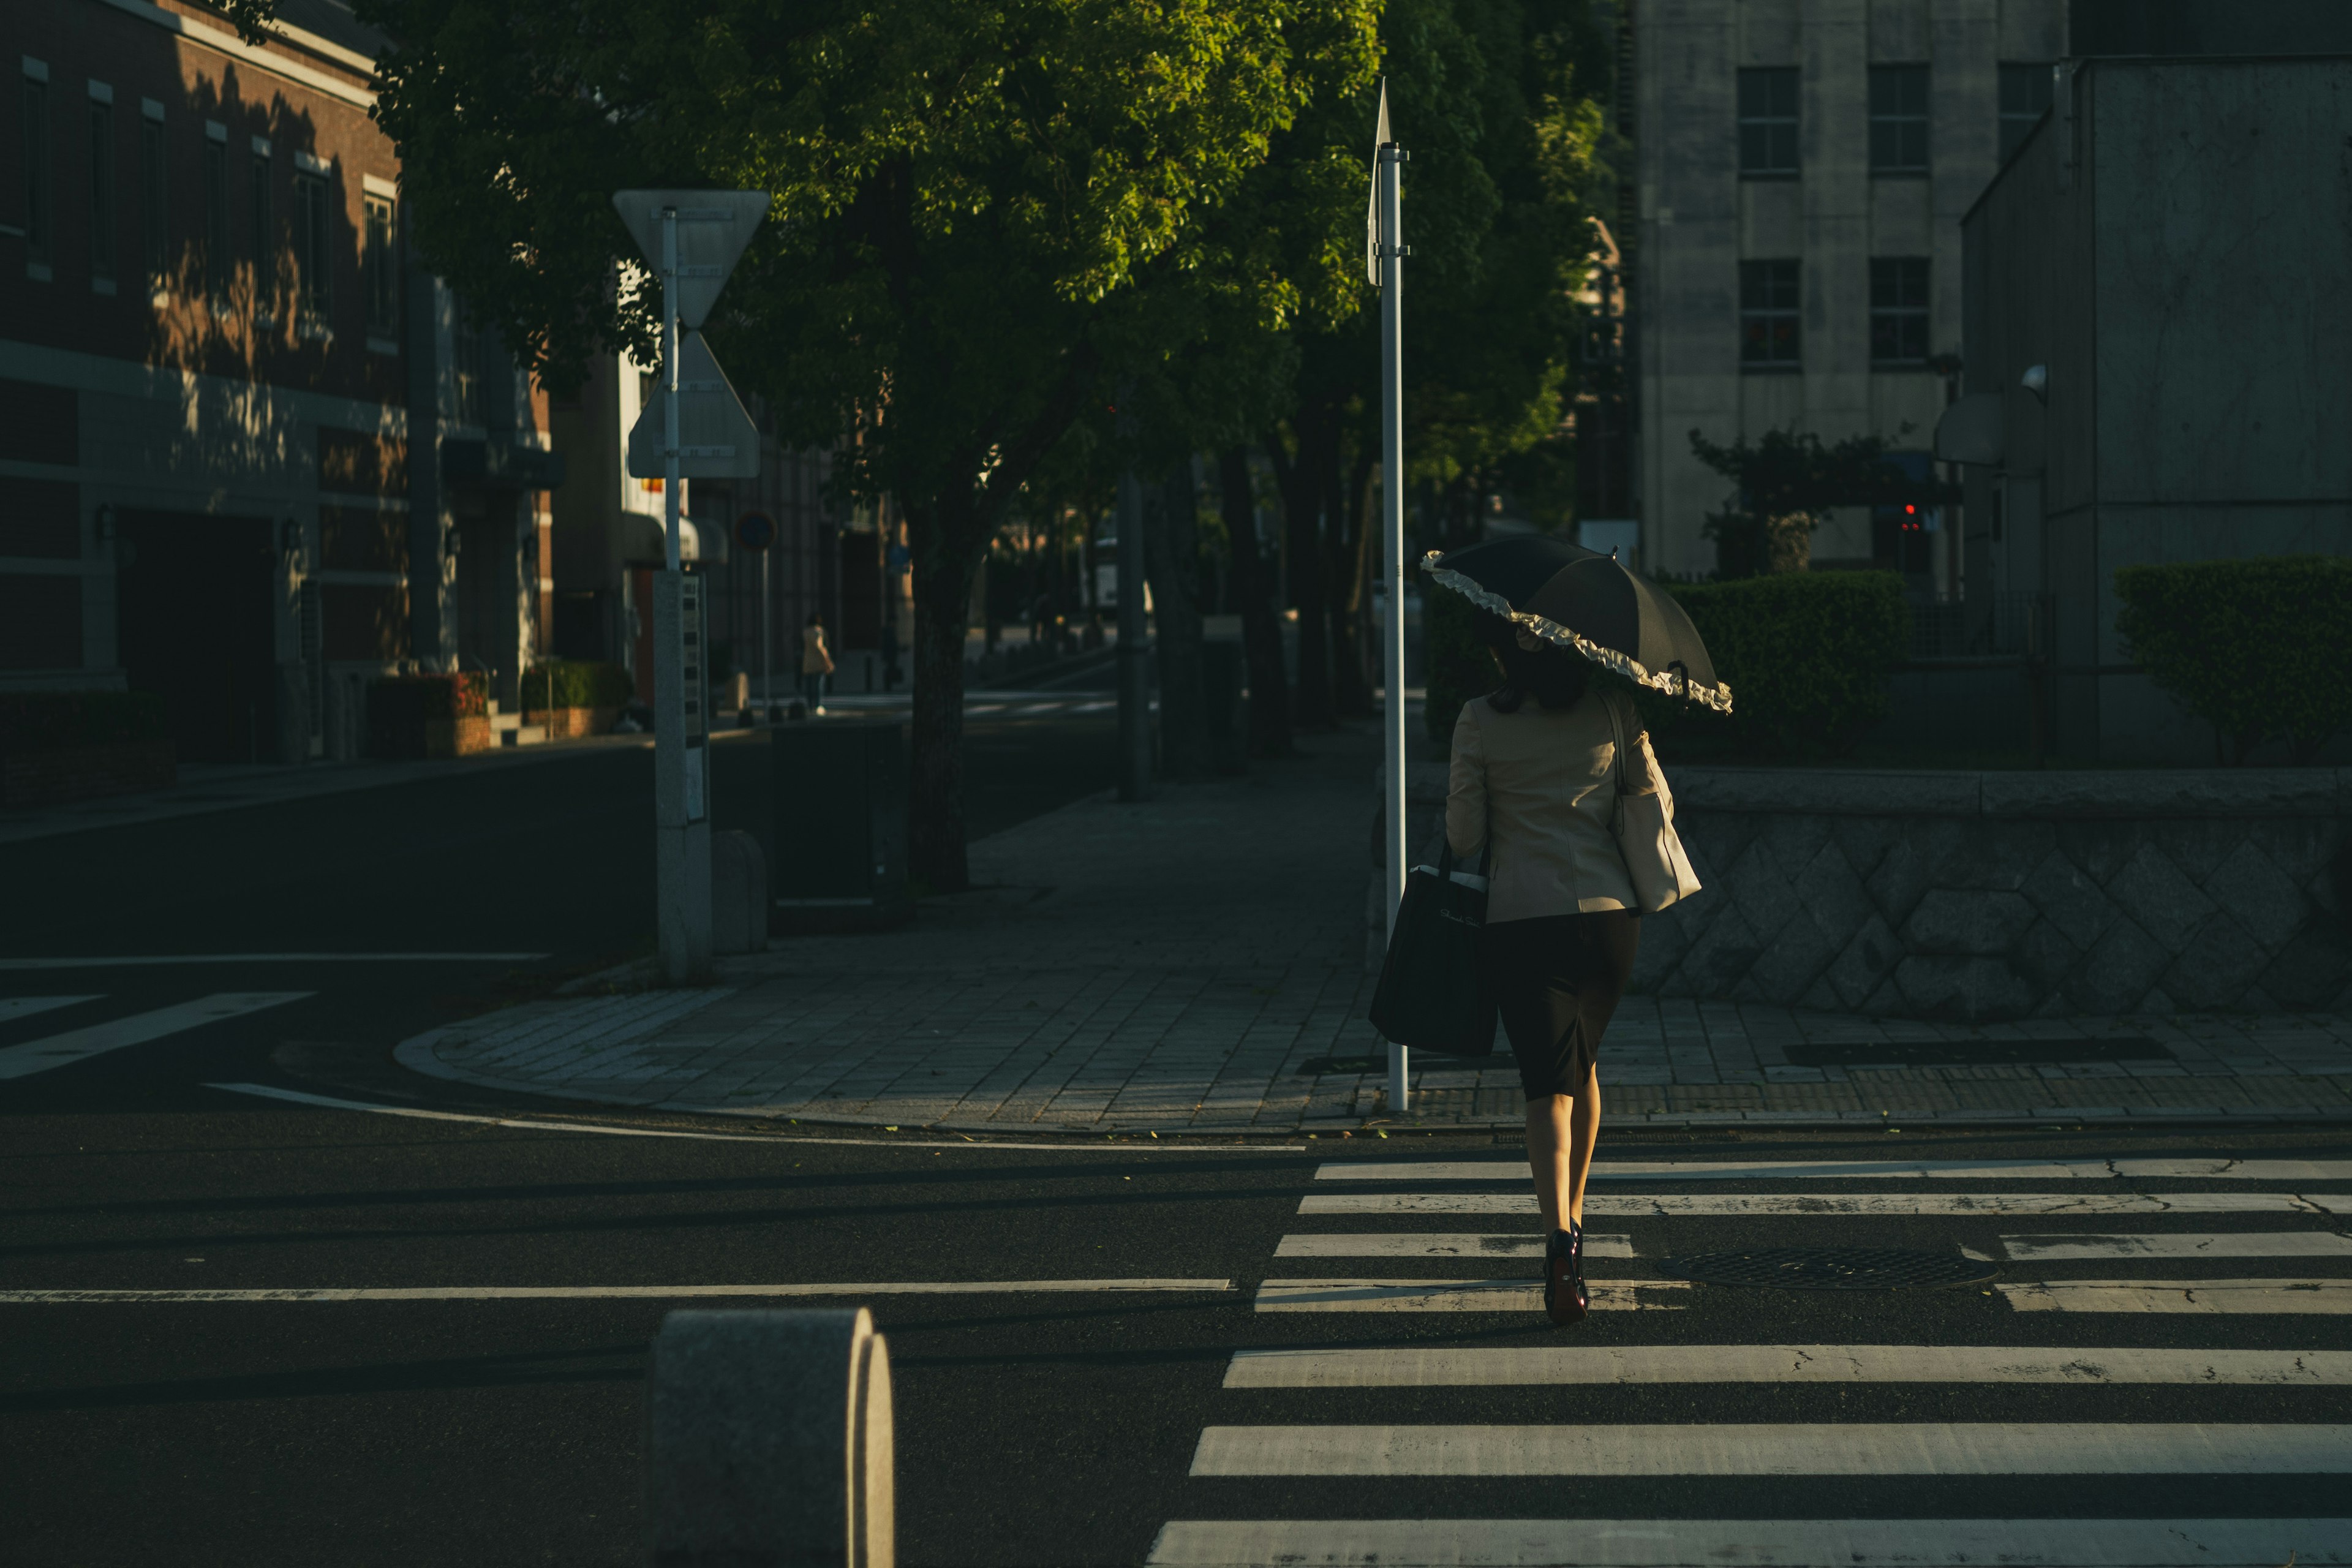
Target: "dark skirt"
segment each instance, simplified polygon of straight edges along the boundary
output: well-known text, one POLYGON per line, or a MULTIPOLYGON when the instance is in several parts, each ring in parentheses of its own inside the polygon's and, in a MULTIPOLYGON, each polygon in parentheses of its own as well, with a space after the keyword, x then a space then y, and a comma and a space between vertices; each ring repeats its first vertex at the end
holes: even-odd
POLYGON ((1494 998, 1528 1100, 1576 1093, 1594 1069, 1599 1044, 1630 975, 1638 944, 1640 920, 1631 910, 1614 910, 1487 924, 1481 935, 1481 957, 1487 988, 1494 998))

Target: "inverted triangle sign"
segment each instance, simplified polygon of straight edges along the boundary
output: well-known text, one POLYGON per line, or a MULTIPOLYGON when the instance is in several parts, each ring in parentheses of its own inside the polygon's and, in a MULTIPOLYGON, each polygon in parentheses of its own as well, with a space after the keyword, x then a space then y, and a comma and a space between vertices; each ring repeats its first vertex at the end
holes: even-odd
POLYGON ((674 189, 616 192, 614 205, 650 268, 658 278, 663 265, 664 210, 676 209, 679 273, 675 310, 686 328, 699 329, 771 203, 766 192, 674 189))

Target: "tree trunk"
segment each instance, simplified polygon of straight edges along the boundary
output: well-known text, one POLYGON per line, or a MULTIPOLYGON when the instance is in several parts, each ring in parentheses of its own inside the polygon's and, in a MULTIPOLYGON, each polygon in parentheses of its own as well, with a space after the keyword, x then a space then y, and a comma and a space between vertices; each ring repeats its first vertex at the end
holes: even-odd
POLYGON ((1199 553, 1196 498, 1192 463, 1188 456, 1168 477, 1156 493, 1146 492, 1143 509, 1148 576, 1154 600, 1162 773, 1171 780, 1206 777, 1211 766, 1202 669, 1201 611, 1196 600, 1199 553))
POLYGON ((1293 717, 1298 729, 1328 730, 1336 724, 1328 653, 1325 557, 1318 523, 1321 500, 1321 449, 1337 442, 1333 411, 1325 406, 1302 410, 1292 421, 1299 447, 1294 459, 1277 432, 1268 432, 1265 443, 1277 473, 1287 533, 1291 596, 1297 611, 1297 668, 1293 717))
POLYGON ((1354 466, 1354 482, 1350 487, 1336 440, 1322 454, 1325 515, 1330 523, 1326 553, 1328 581, 1331 584, 1329 633, 1334 710, 1340 718, 1365 718, 1377 713, 1365 665, 1361 623, 1367 584, 1361 539, 1366 527, 1364 500, 1370 467, 1369 454, 1359 457, 1354 466))
POLYGON ((921 891, 958 892, 970 886, 965 836, 962 750, 965 640, 980 550, 957 538, 959 531, 934 510, 928 516, 909 507, 910 531, 929 534, 930 548, 913 551, 914 645, 908 838, 910 875, 921 891))
POLYGON ((1272 601, 1272 582, 1257 537, 1254 489, 1244 448, 1234 446, 1220 455, 1222 507, 1230 542, 1234 595, 1240 615, 1250 684, 1249 748, 1252 757, 1269 758, 1291 755, 1294 750, 1280 626, 1272 601))

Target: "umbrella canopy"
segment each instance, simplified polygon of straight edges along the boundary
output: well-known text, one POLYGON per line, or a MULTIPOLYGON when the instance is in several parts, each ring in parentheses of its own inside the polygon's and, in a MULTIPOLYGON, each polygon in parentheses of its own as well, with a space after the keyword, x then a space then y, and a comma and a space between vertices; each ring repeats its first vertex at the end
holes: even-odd
POLYGON ((1448 552, 1429 552, 1423 563, 1423 575, 1527 630, 1647 688, 1681 696, 1727 714, 1732 709, 1731 691, 1717 677, 1709 656, 1690 617, 1674 599, 1651 582, 1630 572, 1614 558, 1545 535, 1519 535, 1480 542, 1448 552))

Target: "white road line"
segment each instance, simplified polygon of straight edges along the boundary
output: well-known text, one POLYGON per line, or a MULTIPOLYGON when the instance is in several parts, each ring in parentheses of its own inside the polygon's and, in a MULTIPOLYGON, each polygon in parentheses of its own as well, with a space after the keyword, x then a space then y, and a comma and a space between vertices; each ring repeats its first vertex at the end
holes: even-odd
POLYGON ((101 999, 99 994, 79 995, 0 997, 0 1024, 28 1017, 62 1007, 101 999))
POLYGON ((1528 1348, 1250 1349, 1234 1352, 1223 1386, 1229 1388, 1316 1388, 1790 1383, 1801 1384, 1876 1384, 1880 1383, 2341 1386, 2352 1384, 2352 1351, 2283 1351, 1874 1345, 1645 1345, 1637 1347, 1547 1346, 1528 1348))
MULTIPOLYGON (((1586 1200, 1587 1217, 1671 1217, 1680 1215, 2158 1215, 2170 1213, 2288 1213, 2322 1215, 2352 1211, 2352 1196, 2222 1192, 2150 1194, 2116 1192, 2056 1193, 1751 1194, 1683 1193, 1639 1195, 1593 1193, 1586 1200)), ((1382 1214, 1536 1214, 1538 1208, 1534 1194, 1335 1192, 1307 1194, 1297 1211, 1303 1215, 1382 1214)))
POLYGON ((1234 1289, 1230 1279, 1097 1279, 829 1283, 759 1283, 650 1286, 329 1288, 187 1289, 74 1289, 0 1290, 0 1304, 47 1304, 205 1302, 336 1302, 437 1300, 845 1297, 877 1295, 966 1295, 1055 1293, 1225 1293, 1234 1289))
POLYGON ((1511 1520, 1176 1521, 1163 1526, 1147 1561, 1151 1568, 1550 1568, 1570 1563, 1584 1568, 1780 1568, 1792 1564, 1839 1564, 1843 1568, 1979 1568, 1990 1563, 2015 1568, 2276 1568, 2292 1561, 2300 1568, 2352 1564, 2352 1519, 2096 1520, 1511 1520))
POLYGON ((1116 702, 1112 700, 1097 700, 1076 705, 1070 711, 1080 713, 1090 713, 1108 710, 1116 707, 1116 702))
POLYGON ((963 712, 967 717, 995 713, 1003 710, 1006 704, 1003 703, 984 703, 969 705, 964 708, 963 712))
MULTIPOLYGON (((1257 1312, 1448 1312, 1538 1313, 1543 1310, 1540 1282, 1529 1279, 1268 1279, 1262 1282, 1254 1305, 1257 1312)), ((1592 1310, 1672 1310, 1686 1303, 1659 1297, 1686 1295, 1692 1286, 1682 1280, 1588 1280, 1589 1300, 1592 1310)))
POLYGON ((142 966, 252 963, 406 963, 531 962, 551 956, 545 952, 289 952, 181 954, 0 959, 0 972, 16 972, 142 966))
MULTIPOLYGON (((1711 1161, 1595 1163, 1590 1176, 1595 1182, 1832 1179, 2022 1179, 2043 1180, 2141 1178, 2284 1181, 2352 1180, 2352 1161, 2248 1160, 2206 1157, 2179 1159, 1960 1161, 1869 1161, 1802 1163, 1711 1161)), ((1323 1181, 1372 1181, 1401 1184, 1464 1181, 1497 1182, 1528 1180, 1524 1161, 1365 1161, 1328 1162, 1318 1167, 1315 1178, 1323 1181)))
POLYGON ((12 1079, 52 1069, 110 1051, 152 1041, 215 1022, 240 1016, 312 995, 310 991, 218 994, 0 1049, 0 1080, 12 1079))
POLYGON ((2015 1310, 2133 1313, 2352 1315, 2352 1279, 2236 1279, 2191 1280, 2080 1280, 2000 1283, 1994 1287, 2015 1310))
POLYGON ((2301 1231, 2207 1234, 2140 1233, 2079 1235, 2003 1236, 2000 1240, 2006 1258, 2017 1261, 2064 1260, 2140 1258, 2260 1258, 2352 1257, 2352 1237, 2335 1232, 2301 1231))
POLYGON ((2266 1474, 2352 1474, 2352 1426, 2313 1424, 1900 1423, 1691 1425, 1418 1425, 1210 1426, 1202 1431, 1190 1472, 1193 1477, 1412 1476, 1461 1477, 1803 1476, 2266 1474))
POLYGON ((1239 1150, 1235 1146, 1168 1142, 1103 1144, 1045 1143, 1022 1141, 929 1140, 801 1136, 796 1133, 732 1134, 582 1122, 533 1121, 354 1101, 257 1084, 208 1083, 205 1088, 337 1110, 544 1131, 763 1143, 782 1149, 808 1144, 872 1147, 980 1150, 1044 1153, 1102 1154, 1243 1152, 1253 1155, 1269 1152, 1303 1151, 1304 1144, 1254 1144, 1239 1150))
POLYGON ((1058 701, 1038 701, 1021 705, 1011 710, 1007 716, 1017 717, 1065 710, 1068 704, 1058 701))
MULTIPOLYGON (((1394 1232, 1348 1234, 1326 1233, 1285 1235, 1274 1253, 1276 1258, 1423 1257, 1432 1258, 1484 1257, 1538 1258, 1544 1255, 1546 1239, 1541 1234, 1394 1232)), ((1587 1258, 1629 1258, 1634 1256, 1629 1237, 1588 1232, 1583 1240, 1587 1258)))

